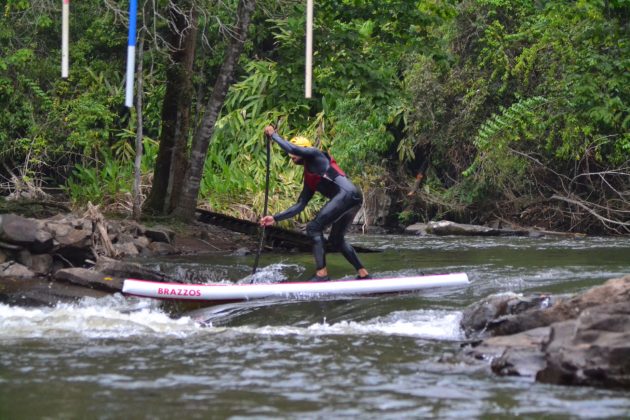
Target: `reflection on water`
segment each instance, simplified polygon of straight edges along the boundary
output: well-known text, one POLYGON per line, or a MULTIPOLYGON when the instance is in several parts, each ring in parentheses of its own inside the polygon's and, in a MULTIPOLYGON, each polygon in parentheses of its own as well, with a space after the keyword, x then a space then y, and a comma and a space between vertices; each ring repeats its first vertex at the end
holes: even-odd
MULTIPOLYGON (((363 245, 384 250, 380 253, 361 255, 375 276, 464 271, 469 275, 471 285, 380 297, 330 299, 322 301, 256 301, 216 306, 171 318, 156 301, 116 296, 50 308, 18 308, 0 305, 0 418, 206 418, 217 417, 398 418, 402 417, 475 418, 503 417, 622 418, 630 414, 630 401, 624 392, 537 384, 522 378, 501 378, 493 376, 485 365, 463 365, 456 357, 463 337, 458 327, 463 307, 491 293, 541 291, 564 293, 582 290, 609 278, 630 273, 630 245, 618 238, 557 239, 497 238, 363 237, 352 238, 363 245)), ((242 279, 246 281, 302 279, 313 271, 309 254, 265 254, 256 277, 249 277, 253 257, 222 256, 164 259, 145 263, 195 282, 242 279)), ((349 277, 353 274, 344 260, 332 254, 328 268, 336 277, 349 277)))

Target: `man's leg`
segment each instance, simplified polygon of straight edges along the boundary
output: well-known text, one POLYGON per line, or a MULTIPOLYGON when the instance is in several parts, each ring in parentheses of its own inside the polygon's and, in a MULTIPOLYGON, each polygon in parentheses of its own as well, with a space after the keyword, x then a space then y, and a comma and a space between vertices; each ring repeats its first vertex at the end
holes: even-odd
MULTIPOLYGON (((340 251, 345 258, 350 262, 357 271, 365 269, 353 247, 345 240, 345 235, 356 214, 360 208, 360 204, 354 206, 345 212, 338 220, 333 223, 329 237, 329 240, 331 244, 335 249, 340 251)), ((364 278, 367 274, 367 270, 363 275, 359 274, 364 278)))
POLYGON ((325 248, 325 239, 323 233, 326 227, 333 223, 335 220, 341 216, 346 208, 343 195, 337 195, 325 204, 313 220, 306 225, 306 232, 313 242, 313 251, 316 267, 316 274, 321 277, 327 276, 325 248))

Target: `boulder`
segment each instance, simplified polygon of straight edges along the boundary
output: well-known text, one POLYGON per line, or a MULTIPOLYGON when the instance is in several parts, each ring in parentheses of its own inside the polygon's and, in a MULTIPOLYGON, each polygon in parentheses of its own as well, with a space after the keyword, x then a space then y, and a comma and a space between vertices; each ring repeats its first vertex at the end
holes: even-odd
POLYGON ((164 242, 153 242, 148 245, 147 249, 154 255, 173 255, 178 253, 178 250, 173 246, 168 243, 164 242))
POLYGON ((427 234, 428 224, 424 223, 417 223, 410 225, 405 228, 403 233, 411 235, 417 235, 422 236, 427 234))
POLYGON ((143 236, 139 236, 133 239, 133 244, 135 245, 137 249, 141 250, 148 247, 148 246, 151 242, 147 237, 143 236))
POLYGON ((95 270, 108 275, 123 278, 131 278, 158 281, 162 281, 177 282, 177 280, 171 278, 163 273, 145 266, 141 264, 132 262, 127 262, 104 258, 100 258, 97 262, 94 268, 95 270))
POLYGON ((51 250, 53 246, 53 238, 50 233, 42 229, 39 221, 22 217, 14 214, 5 214, 0 216, 0 240, 25 247, 35 252, 42 253, 51 250))
POLYGON ((140 253, 137 248, 133 242, 125 242, 121 243, 112 244, 119 257, 129 257, 136 256, 140 253))
POLYGON ((475 337, 486 332, 488 330, 493 331, 494 325, 502 323, 505 318, 531 310, 547 308, 555 301, 554 297, 544 294, 534 294, 527 296, 510 292, 491 295, 484 299, 468 306, 463 312, 461 326, 467 337, 475 337))
POLYGON ((61 247, 70 247, 68 246, 79 248, 91 246, 92 233, 91 228, 89 229, 83 228, 83 224, 74 227, 72 223, 49 222, 45 224, 45 228, 49 231, 57 243, 61 247))
POLYGON ((17 255, 17 261, 25 266, 34 272, 40 274, 47 274, 51 271, 53 263, 53 257, 49 254, 33 254, 26 249, 20 250, 17 255))
POLYGON ((464 351, 464 357, 480 360, 490 360, 493 372, 502 375, 517 375, 533 378, 541 382, 556 384, 630 388, 630 276, 609 280, 578 295, 562 298, 547 308, 540 308, 540 299, 533 299, 523 306, 517 296, 507 294, 494 296, 468 308, 462 318, 462 326, 468 331, 478 332, 481 327, 496 335, 474 343, 464 351))
POLYGON ((59 270, 55 273, 55 279, 68 282, 80 286, 111 292, 122 292, 123 278, 111 276, 95 270, 80 268, 67 268, 59 270))
POLYGON ((157 242, 161 242, 170 244, 174 242, 175 233, 171 230, 165 227, 160 226, 156 226, 151 228, 146 228, 145 232, 145 236, 153 241, 157 242))
POLYGON ((23 265, 13 261, 7 261, 7 262, 0 264, 0 277, 5 278, 31 278, 36 277, 36 274, 27 267, 23 265))
POLYGON ((548 326, 554 323, 574 319, 583 311, 588 308, 603 304, 612 304, 630 301, 630 275, 621 278, 608 280, 603 284, 592 288, 581 294, 572 297, 559 299, 556 303, 547 308, 534 309, 511 316, 506 316, 488 324, 487 331, 493 335, 508 335, 543 326, 548 326))
POLYGON ((552 324, 550 338, 543 346, 547 365, 537 373, 536 378, 539 382, 558 384, 630 388, 630 300, 610 305, 606 304, 586 310, 575 320, 552 324))
POLYGON ((64 282, 52 282, 42 278, 30 278, 28 279, 3 279, 0 283, 0 302, 11 305, 28 306, 54 306, 61 302, 70 303, 85 297, 90 297, 97 298, 109 295, 111 293, 95 289, 79 286, 64 282))
POLYGON ((467 357, 479 360, 489 360, 493 371, 499 375, 524 376, 534 378, 537 372, 545 366, 544 354, 541 350, 542 343, 549 337, 550 331, 550 327, 544 327, 509 336, 501 336, 488 338, 480 342, 465 350, 464 355, 467 357))
POLYGON ((530 231, 524 230, 498 229, 485 226, 465 224, 456 223, 451 221, 440 221, 436 222, 429 222, 426 231, 427 233, 442 236, 452 235, 467 236, 528 236, 530 231))
POLYGON ((30 269, 37 273, 45 275, 51 272, 53 265, 53 257, 49 254, 35 254, 31 256, 31 265, 28 266, 30 269))

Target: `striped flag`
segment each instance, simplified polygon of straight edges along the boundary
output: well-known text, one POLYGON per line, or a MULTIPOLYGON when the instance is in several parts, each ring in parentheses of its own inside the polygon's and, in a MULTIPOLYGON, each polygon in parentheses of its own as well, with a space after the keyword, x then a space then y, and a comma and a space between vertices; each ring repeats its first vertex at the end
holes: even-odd
POLYGON ((125 105, 130 108, 133 106, 133 97, 135 65, 136 30, 137 22, 137 0, 130 0, 129 15, 128 47, 127 52, 126 86, 126 94, 125 105))

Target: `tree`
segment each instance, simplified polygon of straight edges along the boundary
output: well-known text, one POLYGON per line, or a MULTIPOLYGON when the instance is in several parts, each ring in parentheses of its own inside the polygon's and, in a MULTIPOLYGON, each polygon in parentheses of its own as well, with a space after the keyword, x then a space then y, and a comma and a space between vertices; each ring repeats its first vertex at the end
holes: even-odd
POLYGON ((255 8, 256 0, 240 0, 237 11, 235 27, 226 52, 225 59, 221 67, 210 98, 200 124, 194 136, 191 148, 189 164, 184 177, 185 182, 176 201, 172 215, 183 220, 193 220, 201 179, 209 145, 214 129, 215 124, 218 118, 233 78, 237 62, 243 49, 246 38, 251 16, 255 8))
POLYGON ((173 200, 180 194, 181 182, 176 182, 179 174, 185 172, 186 166, 185 154, 190 126, 191 105, 193 93, 192 81, 194 59, 196 48, 198 30, 197 21, 197 9, 189 3, 178 8, 170 8, 169 13, 172 24, 168 27, 167 41, 171 48, 170 59, 166 73, 166 90, 163 101, 161 114, 162 120, 162 127, 160 137, 160 144, 154 170, 151 192, 144 204, 144 212, 151 214, 168 214, 174 207, 173 200))

